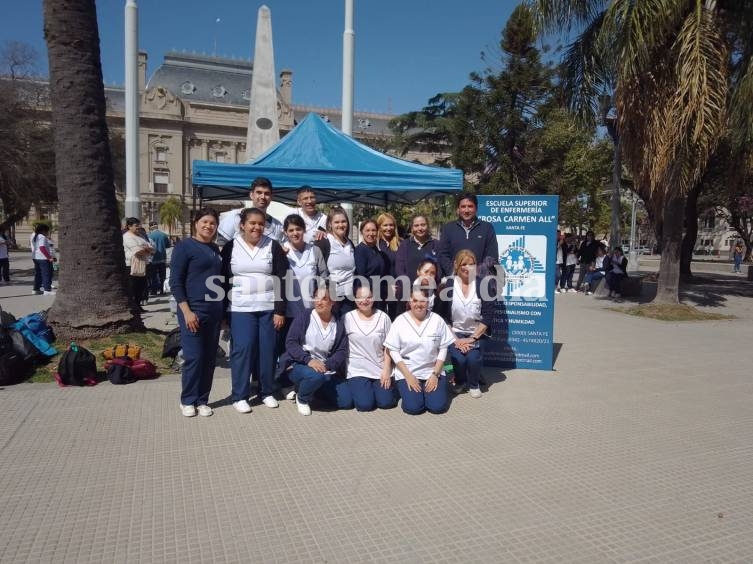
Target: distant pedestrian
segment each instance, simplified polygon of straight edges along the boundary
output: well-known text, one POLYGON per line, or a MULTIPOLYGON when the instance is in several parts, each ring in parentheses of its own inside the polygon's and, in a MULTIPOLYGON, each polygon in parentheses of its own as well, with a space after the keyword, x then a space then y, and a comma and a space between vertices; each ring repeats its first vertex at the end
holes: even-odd
POLYGON ((10 245, 10 239, 4 231, 0 231, 0 279, 8 285, 10 282, 9 253, 10 245))
POLYGON ((598 245, 595 259, 589 266, 589 270, 586 275, 583 289, 586 295, 591 295, 598 281, 605 277, 605 270, 604 265, 605 261, 606 249, 604 245, 600 244, 598 245))
POLYGON ((125 254, 125 263, 129 273, 129 307, 132 311, 141 313, 145 311, 141 306, 146 286, 146 262, 153 252, 147 238, 142 237, 138 234, 141 227, 140 219, 130 216, 126 221, 126 230, 123 234, 123 243, 125 254))
POLYGON ((592 266, 593 262, 596 257, 597 248, 599 247, 599 243, 595 239, 595 235, 593 230, 587 231, 585 239, 581 243, 576 254, 580 266, 579 273, 576 285, 576 290, 580 291, 583 283, 592 266))
POLYGON ((622 282, 627 276, 627 268, 628 260, 624 255, 621 247, 616 247, 609 258, 609 261, 605 261, 606 283, 609 290, 609 297, 613 297, 620 298, 622 293, 622 282))
POLYGON ((47 224, 40 224, 35 227, 34 233, 30 236, 30 244, 34 266, 34 280, 32 294, 38 295, 43 293, 48 295, 53 294, 52 288, 53 264, 56 261, 54 247, 52 242, 49 238, 50 228, 47 224))
POLYGON ((565 242, 562 247, 564 262, 562 269, 562 274, 560 280, 560 293, 573 292, 571 293, 577 292, 573 286, 573 278, 578 259, 577 258, 577 254, 575 241, 572 235, 567 234, 565 238, 565 242))
POLYGON ((734 248, 733 255, 734 266, 733 271, 735 273, 741 273, 741 266, 744 252, 742 242, 738 241, 734 248))
POLYGON ((152 256, 152 275, 149 282, 152 295, 159 295, 163 294, 164 283, 166 278, 167 256, 167 249, 172 247, 169 236, 159 229, 157 222, 151 222, 149 226, 150 231, 148 236, 154 249, 154 253, 152 256))

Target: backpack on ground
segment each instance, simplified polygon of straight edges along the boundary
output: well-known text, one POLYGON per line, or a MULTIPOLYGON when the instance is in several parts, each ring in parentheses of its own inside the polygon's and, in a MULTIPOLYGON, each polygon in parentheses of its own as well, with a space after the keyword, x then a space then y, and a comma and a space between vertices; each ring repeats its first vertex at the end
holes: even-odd
POLYGON ((17 321, 15 317, 10 313, 5 311, 0 308, 0 325, 6 327, 10 326, 17 321))
POLYGON ((162 358, 175 358, 181 349, 181 339, 180 328, 176 327, 167 334, 163 345, 162 358))
POLYGON ((23 380, 29 371, 30 365, 24 361, 17 353, 11 351, 6 353, 0 354, 0 386, 3 386, 15 384, 23 380))
POLYGON ((135 379, 139 380, 156 379, 159 375, 156 366, 150 361, 143 359, 133 360, 130 368, 135 379))
POLYGON ((73 343, 69 347, 63 354, 59 362, 57 371, 55 378, 59 386, 63 387, 68 386, 92 386, 97 384, 97 375, 96 358, 90 351, 73 343))
POLYGON ((111 372, 116 381, 111 383, 118 385, 130 383, 139 380, 156 379, 159 375, 156 366, 150 361, 143 359, 132 360, 128 357, 120 357, 106 361, 105 366, 109 379, 111 372))
POLYGON ((48 326, 42 314, 38 313, 34 313, 21 318, 10 327, 20 333, 43 355, 47 357, 55 356, 58 352, 51 344, 55 339, 52 329, 48 326))
POLYGON ((21 357, 24 362, 31 365, 41 362, 43 357, 37 347, 21 332, 14 329, 9 329, 7 334, 12 342, 13 353, 14 352, 21 357))

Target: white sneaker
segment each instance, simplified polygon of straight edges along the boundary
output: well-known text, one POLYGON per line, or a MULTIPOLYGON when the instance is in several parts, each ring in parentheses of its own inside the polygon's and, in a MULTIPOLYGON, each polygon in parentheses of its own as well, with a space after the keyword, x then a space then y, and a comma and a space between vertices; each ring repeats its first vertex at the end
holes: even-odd
POLYGON ((213 412, 212 408, 207 405, 200 405, 197 407, 198 415, 205 417, 213 416, 213 412))
POLYGON ((568 291, 570 293, 577 293, 577 290, 573 288, 569 288, 568 291))
POLYGON ((589 290, 584 293, 587 295, 591 295, 594 293, 589 290))
POLYGON ((280 407, 278 402, 273 396, 269 395, 269 396, 264 397, 262 401, 265 406, 269 408, 276 408, 280 407))
POLYGON ((616 298, 620 298, 622 297, 620 293, 615 293, 614 296, 616 298))
POLYGON ((42 295, 43 292, 40 290, 32 290, 31 293, 33 295, 42 295))
POLYGON ((183 416, 188 417, 193 417, 197 415, 196 408, 192 405, 182 405, 181 403, 181 412, 183 416))
POLYGON ((304 416, 310 416, 311 414, 311 409, 309 405, 307 403, 303 403, 299 401, 298 397, 295 398, 298 413, 304 416))
POLYGON ((44 291, 43 295, 55 295, 56 293, 56 291, 52 290, 50 291, 44 291))
POLYGON ((473 398, 477 399, 482 397, 482 393, 480 389, 481 388, 470 388, 469 391, 469 395, 473 398))
POLYGON ((247 400, 242 400, 232 403, 233 407, 240 413, 250 413, 252 410, 247 400))
POLYGON ((286 400, 290 401, 294 401, 296 398, 296 394, 295 389, 292 389, 286 393, 285 398, 286 400))

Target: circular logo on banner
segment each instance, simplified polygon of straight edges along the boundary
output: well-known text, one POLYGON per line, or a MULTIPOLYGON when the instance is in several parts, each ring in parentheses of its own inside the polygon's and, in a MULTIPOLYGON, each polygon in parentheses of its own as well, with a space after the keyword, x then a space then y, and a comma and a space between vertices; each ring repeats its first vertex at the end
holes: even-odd
POLYGON ((507 248, 500 258, 499 262, 506 274, 506 279, 521 281, 530 278, 534 273, 534 260, 532 255, 524 248, 511 246, 507 248))

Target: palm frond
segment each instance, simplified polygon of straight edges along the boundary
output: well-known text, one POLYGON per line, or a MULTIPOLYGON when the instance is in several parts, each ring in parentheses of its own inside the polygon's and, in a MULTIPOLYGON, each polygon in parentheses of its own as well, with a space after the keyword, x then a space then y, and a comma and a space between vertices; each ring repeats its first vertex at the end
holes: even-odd
POLYGON ((739 78, 733 85, 733 91, 730 103, 730 117, 729 124, 733 146, 738 150, 753 144, 753 56, 750 56, 746 61, 742 60, 740 66, 741 70, 739 78))
POLYGON ((563 63, 564 73, 561 85, 570 109, 582 123, 593 126, 598 110, 598 95, 604 91, 612 91, 613 85, 610 58, 599 39, 605 13, 601 12, 567 48, 563 57, 563 63))
POLYGON ((580 31, 583 27, 588 27, 597 16, 604 11, 610 0, 529 0, 528 4, 536 18, 536 25, 539 32, 544 34, 559 33, 563 32, 568 33, 574 30, 580 31))

